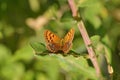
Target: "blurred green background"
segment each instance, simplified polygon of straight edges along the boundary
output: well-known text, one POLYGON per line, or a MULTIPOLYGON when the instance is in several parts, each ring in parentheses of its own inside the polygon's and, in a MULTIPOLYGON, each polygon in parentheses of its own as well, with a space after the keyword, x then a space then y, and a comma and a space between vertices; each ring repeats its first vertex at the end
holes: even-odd
MULTIPOLYGON (((76 21, 72 18, 72 14, 68 4, 67 0, 0 0, 0 80, 98 80, 96 74, 95 70, 92 64, 88 58, 86 58, 87 52, 83 40, 79 31, 77 25, 76 21), (43 51, 47 50, 44 45, 45 45, 44 34, 43 36, 44 30, 48 29, 55 33, 61 37, 62 37, 73 27, 75 30, 75 37, 74 37, 72 50, 76 52, 78 56, 70 55, 64 56, 60 54, 37 55, 34 53, 48 53, 43 51)), ((119 64, 120 58, 120 0, 75 0, 76 5, 80 16, 84 22, 86 28, 90 37, 93 42, 93 46, 96 53, 103 76, 105 80, 120 80, 120 62, 119 64), (112 68, 108 70, 107 67, 111 65, 112 68)))

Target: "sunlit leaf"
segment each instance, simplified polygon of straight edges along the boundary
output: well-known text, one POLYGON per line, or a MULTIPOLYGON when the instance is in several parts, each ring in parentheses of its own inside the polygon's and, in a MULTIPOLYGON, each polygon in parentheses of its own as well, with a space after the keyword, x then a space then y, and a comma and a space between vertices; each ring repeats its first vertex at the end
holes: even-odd
POLYGON ((44 54, 44 53, 46 50, 46 48, 44 44, 40 42, 31 42, 30 44, 31 46, 34 50, 36 54, 44 54))

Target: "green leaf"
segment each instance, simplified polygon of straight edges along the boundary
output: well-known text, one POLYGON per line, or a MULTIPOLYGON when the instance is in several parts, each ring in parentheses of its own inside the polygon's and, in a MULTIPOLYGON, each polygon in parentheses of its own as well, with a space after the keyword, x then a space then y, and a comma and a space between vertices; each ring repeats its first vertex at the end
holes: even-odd
POLYGON ((46 48, 44 44, 40 42, 30 42, 31 47, 33 48, 36 54, 43 54, 46 50, 46 48))
POLYGON ((93 6, 99 1, 97 0, 82 0, 84 1, 79 1, 79 7, 86 7, 93 6))
POLYGON ((60 67, 61 66, 63 70, 67 71, 69 74, 66 75, 71 76, 78 75, 83 76, 87 76, 81 79, 84 79, 82 80, 91 79, 95 79, 96 74, 95 76, 95 70, 93 68, 89 67, 89 66, 86 59, 81 56, 81 57, 76 58, 72 56, 68 56, 64 58, 65 57, 59 56, 60 60, 59 58, 60 67), (74 74, 75 75, 72 74, 73 72, 74 74))
MULTIPOLYGON (((54 55, 49 56, 51 55, 47 55, 43 57, 41 56, 37 56, 35 57, 36 59, 34 66, 35 70, 44 72, 43 75, 39 73, 37 74, 40 76, 41 76, 41 79, 42 78, 46 78, 43 76, 47 76, 45 77, 51 80, 57 80, 57 79, 59 72, 59 64, 57 60, 57 58, 55 58, 55 55, 57 54, 52 54, 54 55)), ((40 77, 37 76, 36 77, 40 79, 40 78, 40 77)))
MULTIPOLYGON (((101 25, 101 20, 100 17, 98 15, 100 15, 101 10, 102 10, 103 7, 98 0, 89 0, 89 1, 87 0, 87 1, 84 1, 88 3, 83 4, 85 6, 86 6, 85 9, 83 13, 84 13, 84 17, 86 18, 86 20, 88 20, 94 26, 95 29, 98 29, 100 26, 101 25), (88 1, 88 2, 87 1, 88 1)), ((83 3, 84 3, 84 2, 83 3)), ((82 6, 82 5, 81 6, 82 6)))
POLYGON ((54 80, 58 79, 59 76, 60 78, 61 80, 64 76, 68 76, 71 80, 81 80, 92 79, 96 80, 97 78, 96 79, 95 69, 89 66, 87 61, 84 57, 80 56, 82 57, 77 57, 77 58, 72 56, 71 54, 71 56, 67 56, 65 57, 60 54, 50 54, 52 55, 47 55, 43 57, 44 56, 36 56, 36 60, 37 60, 35 63, 34 68, 35 66, 35 70, 44 72, 43 75, 43 79, 45 75, 46 76, 51 80, 51 79, 54 80))
POLYGON ((95 35, 91 37, 93 47, 96 47, 100 41, 100 36, 99 35, 95 35))

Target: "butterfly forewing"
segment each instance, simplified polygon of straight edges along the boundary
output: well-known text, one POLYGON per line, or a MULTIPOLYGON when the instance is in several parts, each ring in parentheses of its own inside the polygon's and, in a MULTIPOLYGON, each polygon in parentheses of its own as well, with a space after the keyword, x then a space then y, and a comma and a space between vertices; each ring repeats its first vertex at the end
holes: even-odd
POLYGON ((56 51, 60 50, 61 46, 60 43, 61 39, 56 35, 50 31, 48 30, 47 29, 44 33, 46 44, 47 42, 47 46, 46 46, 49 51, 54 52, 58 52, 56 51))
POLYGON ((61 39, 56 35, 50 31, 48 30, 47 29, 44 33, 45 39, 47 43, 52 42, 59 43, 61 39))
POLYGON ((73 28, 71 29, 70 30, 66 35, 63 40, 63 45, 62 50, 64 53, 68 53, 72 46, 72 42, 74 37, 74 29, 73 28))

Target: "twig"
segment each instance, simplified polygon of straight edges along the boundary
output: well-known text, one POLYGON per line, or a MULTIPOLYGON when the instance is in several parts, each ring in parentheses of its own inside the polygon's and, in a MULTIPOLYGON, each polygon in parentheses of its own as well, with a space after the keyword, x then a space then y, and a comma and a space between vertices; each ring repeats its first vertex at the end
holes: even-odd
POLYGON ((100 68, 98 64, 97 59, 95 55, 95 53, 91 45, 91 41, 88 35, 84 25, 82 21, 78 22, 78 27, 82 36, 85 43, 85 45, 89 54, 91 60, 96 70, 97 75, 100 76, 101 74, 100 68))
POLYGON ((73 0, 68 0, 68 2, 72 12, 72 15, 73 17, 77 17, 78 15, 76 6, 73 0))
MULTIPOLYGON (((102 75, 101 74, 100 68, 98 64, 97 59, 95 55, 95 53, 92 47, 93 46, 89 46, 91 45, 91 41, 89 37, 85 27, 82 21, 78 21, 77 19, 78 25, 78 27, 82 36, 86 47, 90 57, 91 62, 92 62, 94 67, 96 70, 97 75, 98 77, 102 75)), ((74 0, 68 0, 69 5, 71 9, 73 17, 76 19, 75 17, 76 17, 80 18, 79 17, 77 14, 77 7, 75 5, 74 0)))

